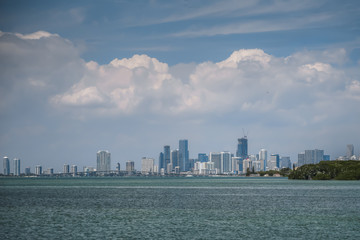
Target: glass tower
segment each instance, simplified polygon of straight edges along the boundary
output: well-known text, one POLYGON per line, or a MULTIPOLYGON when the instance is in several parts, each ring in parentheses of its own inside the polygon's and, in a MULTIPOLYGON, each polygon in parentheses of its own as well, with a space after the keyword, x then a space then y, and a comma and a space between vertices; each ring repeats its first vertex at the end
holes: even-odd
POLYGON ((238 141, 236 156, 237 157, 241 157, 242 159, 246 159, 248 156, 248 140, 246 136, 242 137, 244 138, 239 138, 238 141))
POLYGON ((179 140, 179 163, 180 171, 186 171, 188 170, 187 166, 189 161, 189 155, 188 144, 188 140, 184 139, 185 140, 179 140))

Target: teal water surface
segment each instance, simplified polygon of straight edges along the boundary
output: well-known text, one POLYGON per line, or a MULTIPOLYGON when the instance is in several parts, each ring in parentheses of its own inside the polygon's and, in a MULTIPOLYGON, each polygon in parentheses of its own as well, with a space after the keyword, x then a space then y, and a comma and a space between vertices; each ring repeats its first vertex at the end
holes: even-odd
POLYGON ((360 239, 360 181, 297 181, 284 178, 217 178, 213 177, 193 178, 159 178, 126 177, 116 178, 0 178, 0 239, 177 239, 360 239))

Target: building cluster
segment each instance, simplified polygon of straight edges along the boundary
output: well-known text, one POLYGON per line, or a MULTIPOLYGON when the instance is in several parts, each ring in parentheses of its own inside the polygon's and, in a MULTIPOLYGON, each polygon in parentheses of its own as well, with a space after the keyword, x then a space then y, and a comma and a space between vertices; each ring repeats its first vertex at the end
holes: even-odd
MULTIPOLYGON (((141 170, 135 170, 135 161, 127 161, 125 170, 120 170, 120 163, 116 163, 116 170, 111 170, 111 155, 109 151, 97 151, 96 168, 88 166, 84 166, 81 173, 76 165, 64 164, 62 173, 54 173, 54 169, 50 168, 43 170, 41 165, 35 166, 35 172, 31 174, 30 167, 26 167, 23 175, 50 176, 54 175, 69 176, 100 176, 117 175, 121 176, 126 175, 174 175, 181 174, 204 175, 225 174, 223 175, 236 174, 243 174, 274 170, 279 170, 283 168, 289 168, 298 167, 307 164, 315 164, 321 161, 330 161, 330 156, 324 154, 324 150, 315 149, 313 150, 306 150, 298 155, 298 159, 297 163, 292 163, 289 156, 281 156, 277 153, 268 155, 267 149, 262 149, 256 154, 248 154, 248 138, 245 136, 238 139, 236 153, 234 154, 228 151, 204 153, 198 153, 196 159, 189 159, 189 145, 187 139, 179 140, 178 148, 172 150, 169 145, 165 145, 159 156, 157 165, 154 158, 143 157, 141 160, 141 170)), ((13 159, 13 172, 10 171, 10 161, 8 157, 3 157, 3 175, 7 175, 20 176, 20 159, 16 158, 13 159)), ((354 146, 351 144, 347 144, 346 155, 338 157, 337 160, 360 160, 360 156, 354 155, 354 146)))

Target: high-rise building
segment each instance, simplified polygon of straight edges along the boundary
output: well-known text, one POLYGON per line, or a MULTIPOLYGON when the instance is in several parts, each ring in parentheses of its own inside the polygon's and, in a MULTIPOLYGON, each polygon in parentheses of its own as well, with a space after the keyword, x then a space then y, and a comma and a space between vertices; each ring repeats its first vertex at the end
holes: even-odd
POLYGON ((261 171, 266 171, 267 155, 267 150, 265 149, 261 149, 259 152, 259 159, 261 166, 260 165, 261 171))
POLYGON ((64 164, 63 169, 63 173, 66 174, 70 173, 70 168, 69 164, 64 164))
POLYGON ((25 175, 27 175, 27 176, 31 174, 31 172, 30 167, 26 167, 25 170, 25 175))
POLYGON ((218 173, 222 173, 221 155, 222 154, 218 153, 210 152, 210 162, 213 162, 214 164, 214 168, 217 174, 218 173))
POLYGON ((354 145, 352 144, 348 144, 347 147, 346 157, 349 159, 354 155, 354 145))
POLYGON ((78 175, 77 174, 77 165, 72 165, 71 168, 71 172, 73 175, 74 176, 78 175))
POLYGON ((158 167, 159 165, 159 171, 161 172, 163 168, 165 171, 166 166, 165 168, 164 154, 162 151, 159 155, 159 162, 158 167))
POLYGON ((164 148, 164 162, 165 172, 167 172, 168 168, 168 164, 170 164, 170 147, 169 145, 165 145, 164 148))
POLYGON ((324 161, 330 161, 330 155, 324 155, 323 158, 324 161))
POLYGON ((286 157, 288 156, 284 157, 281 157, 280 162, 280 168, 287 168, 291 169, 291 164, 290 157, 286 157))
POLYGON ((209 159, 206 153, 199 153, 198 156, 198 161, 201 162, 208 162, 209 160, 209 159))
POLYGON ((142 160, 141 166, 141 170, 142 174, 154 173, 155 161, 153 158, 149 158, 143 157, 142 160))
POLYGON ((97 154, 97 172, 103 172, 105 173, 110 172, 111 164, 111 156, 109 152, 107 151, 98 151, 97 154))
POLYGON ((272 154, 271 153, 270 158, 267 162, 267 170, 274 170, 279 169, 280 162, 279 155, 280 154, 272 154))
POLYGON ((244 138, 239 138, 238 141, 236 156, 236 157, 240 157, 244 159, 246 159, 248 156, 248 140, 246 136, 242 137, 244 138))
POLYGON ((180 155, 179 150, 172 150, 171 153, 170 161, 171 163, 172 170, 176 168, 176 167, 180 167, 180 155))
POLYGON ((227 173, 232 172, 232 164, 231 160, 232 154, 230 152, 226 151, 227 152, 223 152, 219 153, 221 154, 221 171, 219 172, 223 173, 227 173))
POLYGON ((41 165, 37 165, 35 168, 35 175, 39 176, 42 175, 42 166, 41 165))
POLYGON ((6 155, 3 159, 3 165, 4 175, 10 175, 10 162, 8 157, 6 155))
POLYGON ((299 153, 298 156, 298 162, 297 166, 299 167, 305 164, 305 153, 299 153))
POLYGON ((236 173, 240 173, 243 171, 242 167, 243 169, 243 165, 242 158, 240 157, 232 157, 232 172, 236 173))
POLYGON ((133 173, 135 171, 135 167, 133 166, 135 165, 134 161, 127 161, 126 164, 126 170, 128 173, 129 174, 133 173))
POLYGON ((14 174, 15 176, 19 176, 20 174, 20 159, 16 158, 14 158, 14 174))
POLYGON ((180 170, 181 172, 186 171, 188 171, 188 167, 187 169, 189 158, 189 153, 188 144, 188 140, 184 139, 183 140, 179 140, 179 162, 180 170))
POLYGON ((305 164, 316 164, 323 160, 324 152, 324 150, 320 150, 316 149, 314 150, 305 150, 304 163, 305 164))
POLYGON ((120 163, 118 161, 116 168, 117 174, 120 174, 120 163))

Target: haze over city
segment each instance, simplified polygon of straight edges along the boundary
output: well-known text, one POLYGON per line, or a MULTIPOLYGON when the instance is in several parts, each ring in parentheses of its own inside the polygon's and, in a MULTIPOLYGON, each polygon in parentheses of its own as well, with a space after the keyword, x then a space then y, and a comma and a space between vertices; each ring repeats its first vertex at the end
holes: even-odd
POLYGON ((165 144, 177 149, 179 139, 189 139, 190 158, 196 158, 198 153, 229 151, 235 153, 238 138, 248 135, 249 154, 257 154, 263 147, 269 152, 291 157, 292 162, 297 162, 297 154, 307 149, 322 149, 333 158, 344 155, 348 144, 354 144, 355 154, 359 156, 360 142, 360 5, 359 1, 325 1, 75 1, 0 1, 0 155, 21 159, 21 168, 38 165, 61 171, 64 163, 81 166, 96 166, 96 153, 100 150, 111 151, 112 170, 119 161, 123 167, 126 161, 133 160, 139 167, 142 157, 158 158, 165 144))

